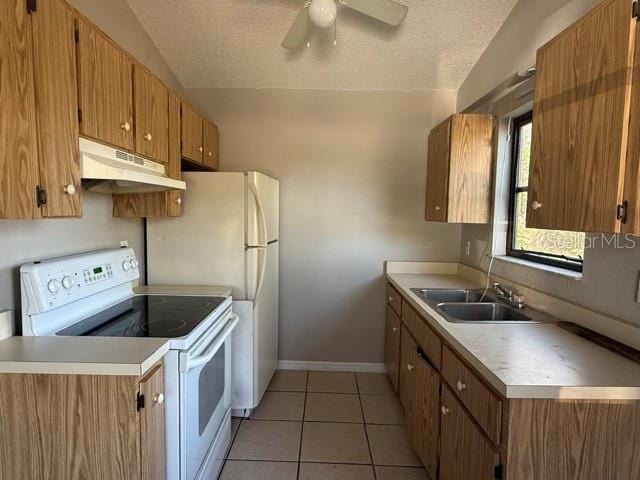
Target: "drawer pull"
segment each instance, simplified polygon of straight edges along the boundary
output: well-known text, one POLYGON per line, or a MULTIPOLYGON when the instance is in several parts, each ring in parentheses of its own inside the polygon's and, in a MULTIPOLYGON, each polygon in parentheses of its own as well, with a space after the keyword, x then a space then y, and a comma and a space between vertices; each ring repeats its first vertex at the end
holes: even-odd
POLYGON ((412 371, 415 368, 413 364, 407 364, 407 369, 408 371, 412 371))
POLYGON ((445 416, 450 413, 450 411, 447 407, 443 406, 441 408, 442 415, 445 416))
POLYGON ((457 384, 457 390, 461 392, 467 388, 466 384, 461 381, 458 381, 457 384))

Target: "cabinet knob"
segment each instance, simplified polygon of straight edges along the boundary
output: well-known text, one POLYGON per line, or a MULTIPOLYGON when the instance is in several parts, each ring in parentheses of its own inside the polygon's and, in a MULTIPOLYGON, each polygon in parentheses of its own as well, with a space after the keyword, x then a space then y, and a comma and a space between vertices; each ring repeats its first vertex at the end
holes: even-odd
POLYGON ((412 371, 414 369, 414 365, 412 364, 407 364, 407 369, 408 371, 412 371))
POLYGON ((532 209, 535 210, 539 210, 541 207, 542 209, 543 204, 538 201, 533 201, 531 205, 532 209))
POLYGON ((210 157, 212 157, 213 154, 212 151, 210 151, 206 154, 210 157))
POLYGON ((397 327, 393 327, 392 329, 393 333, 397 333, 399 332, 399 328, 397 327))
POLYGON ((131 124, 128 122, 126 121, 121 124, 121 129, 122 129, 127 132, 131 130, 131 124))
POLYGON ((439 206, 435 206, 435 210, 438 211, 442 210, 441 209, 441 207, 439 206))
POLYGON ((445 416, 450 413, 450 411, 447 407, 443 406, 441 408, 442 415, 445 416))
POLYGON ((198 151, 200 152, 204 152, 202 151, 204 150, 202 146, 200 146, 199 148, 198 146, 198 151))
POLYGON ((143 136, 146 141, 150 141, 152 140, 152 136, 150 132, 149 134, 148 132, 143 135, 145 136, 143 136))
POLYGON ((461 392, 466 389, 466 384, 461 381, 458 381, 457 384, 457 390, 461 392))
POLYGON ((391 303, 395 301, 395 297, 391 296, 388 297, 388 302, 391 303))
POLYGON ((179 205, 181 205, 182 201, 181 197, 179 197, 175 199, 175 203, 179 205))
POLYGON ((74 195, 77 191, 75 185, 71 184, 64 186, 63 189, 64 192, 69 195, 74 195))
POLYGON ((165 400, 165 396, 164 393, 160 393, 156 395, 155 395, 153 399, 154 403, 161 405, 163 404, 165 400))

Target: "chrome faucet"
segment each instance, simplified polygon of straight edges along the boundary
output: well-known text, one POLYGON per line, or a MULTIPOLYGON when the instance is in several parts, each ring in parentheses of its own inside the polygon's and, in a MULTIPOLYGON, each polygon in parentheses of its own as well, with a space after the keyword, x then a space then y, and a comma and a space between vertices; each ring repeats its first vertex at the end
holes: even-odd
POLYGON ((515 308, 521 309, 525 307, 524 300, 524 295, 519 294, 518 292, 510 289, 503 286, 497 282, 493 282, 493 289, 498 299, 503 301, 509 305, 515 308))

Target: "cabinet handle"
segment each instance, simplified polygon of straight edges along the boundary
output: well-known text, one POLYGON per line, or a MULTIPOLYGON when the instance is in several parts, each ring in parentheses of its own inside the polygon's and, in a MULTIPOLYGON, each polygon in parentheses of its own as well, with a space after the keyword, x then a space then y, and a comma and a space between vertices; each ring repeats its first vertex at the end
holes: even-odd
POLYGON ((64 186, 63 190, 66 194, 70 195, 74 195, 77 191, 75 185, 71 184, 64 186))
POLYGON ((152 136, 151 133, 145 133, 144 136, 143 136, 146 141, 150 141, 152 140, 152 136))
POLYGON ((533 210, 537 210, 541 208, 542 208, 543 204, 538 201, 533 201, 531 205, 531 206, 533 210))
POLYGON ((397 333, 399 332, 399 328, 397 327, 393 327, 392 329, 393 333, 397 333))
POLYGON ((461 392, 467 388, 466 384, 461 381, 458 381, 457 384, 457 390, 461 392))
POLYGON ((122 129, 127 132, 131 130, 131 124, 128 122, 126 121, 121 124, 121 129, 122 129))
POLYGON ((445 416, 450 413, 450 411, 447 407, 443 406, 441 408, 442 415, 445 416))
POLYGON ((407 364, 407 369, 408 371, 412 371, 414 369, 414 365, 412 364, 407 364))
POLYGON ((204 150, 202 146, 200 146, 200 148, 199 146, 197 150, 200 152, 204 152, 202 151, 204 150))
POLYGON ((175 198, 175 203, 179 205, 181 205, 182 201, 182 200, 179 196, 176 200, 175 198))
POLYGON ((164 393, 160 393, 156 395, 155 395, 153 399, 153 402, 159 405, 161 405, 164 403, 165 399, 164 393))

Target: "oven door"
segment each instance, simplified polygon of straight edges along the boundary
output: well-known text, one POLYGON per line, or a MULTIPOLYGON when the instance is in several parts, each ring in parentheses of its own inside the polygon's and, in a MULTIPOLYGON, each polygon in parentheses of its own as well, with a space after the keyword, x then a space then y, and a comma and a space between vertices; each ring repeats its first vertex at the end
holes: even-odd
POLYGON ((230 383, 231 375, 230 365, 231 359, 231 333, 239 321, 237 314, 227 313, 224 326, 216 332, 205 334, 190 350, 180 353, 180 439, 181 477, 187 480, 193 480, 202 466, 207 454, 215 439, 219 428, 230 406, 231 387, 230 383))

